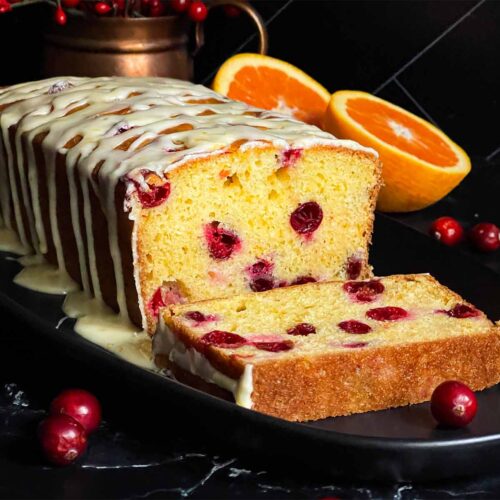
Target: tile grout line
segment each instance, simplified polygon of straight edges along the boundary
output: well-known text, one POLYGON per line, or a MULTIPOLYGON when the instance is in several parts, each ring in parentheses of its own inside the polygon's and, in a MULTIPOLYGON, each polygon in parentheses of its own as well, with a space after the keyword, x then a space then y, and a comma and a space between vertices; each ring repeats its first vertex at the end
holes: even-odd
MULTIPOLYGON (((266 28, 295 0, 288 0, 285 4, 276 11, 264 24, 266 28)), ((231 57, 237 53, 241 51, 241 49, 256 37, 258 35, 255 33, 253 33, 232 52, 227 58, 231 57)), ((202 80, 201 84, 204 85, 211 80, 218 70, 218 68, 214 69, 209 75, 202 80)))
POLYGON ((415 105, 428 121, 438 128, 439 128, 438 124, 415 98, 408 90, 399 80, 396 76, 393 81, 403 92, 412 102, 415 105))
POLYGON ((443 38, 448 34, 460 24, 476 10, 483 4, 487 1, 485 0, 480 0, 480 1, 451 25, 436 38, 406 63, 397 71, 389 78, 373 91, 373 94, 378 94, 384 87, 395 79, 411 65, 427 52, 443 38))

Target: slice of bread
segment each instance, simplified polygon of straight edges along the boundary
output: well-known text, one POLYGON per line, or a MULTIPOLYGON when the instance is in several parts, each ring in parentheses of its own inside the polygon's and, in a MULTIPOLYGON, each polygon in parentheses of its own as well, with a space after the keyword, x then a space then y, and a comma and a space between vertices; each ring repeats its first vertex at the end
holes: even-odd
POLYGON ((211 391, 216 387, 219 395, 232 393, 237 403, 249 408, 293 421, 304 421, 400 406, 429 400, 433 390, 443 380, 458 379, 477 391, 500 382, 500 330, 481 312, 428 275, 398 275, 368 281, 313 283, 251 294, 173 306, 165 310, 154 340, 154 350, 158 364, 169 367, 174 374, 188 383, 211 391))

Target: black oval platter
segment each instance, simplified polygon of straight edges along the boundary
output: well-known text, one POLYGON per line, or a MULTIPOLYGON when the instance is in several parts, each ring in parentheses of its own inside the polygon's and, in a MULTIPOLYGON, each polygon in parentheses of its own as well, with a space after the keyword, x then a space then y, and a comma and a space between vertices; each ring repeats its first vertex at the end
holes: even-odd
MULTIPOLYGON (((58 330, 55 326, 63 316, 61 309, 62 297, 46 295, 25 289, 14 284, 12 279, 21 267, 5 252, 0 257, 0 303, 34 327, 37 333, 75 358, 84 359, 120 380, 143 387, 152 404, 162 408, 174 408, 177 415, 189 417, 204 416, 197 419, 199 426, 209 430, 211 436, 228 441, 242 451, 263 454, 276 460, 294 460, 332 476, 347 476, 361 480, 430 480, 487 473, 496 469, 496 459, 500 452, 500 389, 496 387, 478 394, 479 412, 472 424, 461 430, 440 429, 435 425, 427 404, 306 423, 292 423, 238 407, 234 404, 203 393, 178 382, 132 365, 77 335, 72 329, 72 323, 66 320, 58 330)), ((446 248, 413 229, 383 215, 377 215, 371 261, 377 275, 417 272, 428 272, 481 308, 494 320, 500 319, 500 276, 460 250, 446 248)))

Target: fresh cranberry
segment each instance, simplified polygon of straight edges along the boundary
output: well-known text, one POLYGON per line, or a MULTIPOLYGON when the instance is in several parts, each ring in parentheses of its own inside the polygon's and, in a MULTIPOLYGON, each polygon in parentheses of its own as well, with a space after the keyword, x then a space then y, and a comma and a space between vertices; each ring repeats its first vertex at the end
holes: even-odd
POLYGON ((342 347, 349 348, 361 348, 366 346, 367 344, 368 346, 368 342, 355 342, 351 343, 348 343, 342 344, 342 347))
POLYGON ((445 216, 437 219, 433 222, 428 233, 437 240, 448 246, 453 246, 459 243, 463 238, 464 231, 461 224, 455 219, 451 217, 445 216))
POLYGON ((431 411, 434 417, 440 424, 451 427, 461 427, 465 426, 471 422, 476 414, 477 410, 477 401, 474 392, 466 385, 457 381, 445 381, 438 386, 434 391, 431 398, 431 411))
POLYGON ((317 202, 311 201, 301 204, 290 216, 290 223, 293 229, 299 234, 306 235, 310 235, 316 231, 320 225, 323 219, 323 212, 320 206, 317 202))
POLYGON ((495 224, 489 223, 479 223, 470 230, 469 237, 474 246, 479 250, 485 252, 489 252, 497 250, 500 246, 500 229, 495 224))
POLYGON ((476 317, 480 315, 480 312, 476 309, 472 307, 465 304, 457 304, 448 311, 445 311, 450 317, 462 319, 476 317))
POLYGON ((318 281, 314 278, 310 276, 302 276, 297 278, 290 284, 293 285, 301 285, 303 284, 316 282, 318 281))
POLYGON ((369 281, 351 281, 347 282, 343 285, 343 289, 356 300, 360 302, 372 302, 376 300, 377 296, 384 292, 385 288, 381 281, 377 280, 373 280, 369 281))
POLYGON ((236 6, 232 5, 224 5, 224 7, 223 7, 225 15, 232 18, 237 17, 241 14, 241 10, 236 6))
POLYGON ((170 0, 170 5, 173 10, 178 13, 182 13, 187 11, 189 8, 191 4, 191 0, 170 0))
POLYGON ((79 5, 81 0, 62 0, 62 5, 67 8, 75 8, 79 5))
POLYGON ((104 2, 96 2, 94 8, 95 12, 100 15, 105 15, 109 13, 112 9, 112 8, 108 3, 104 2))
POLYGON ((204 3, 200 1, 194 1, 189 7, 188 11, 188 15, 191 20, 195 22, 203 22, 206 18, 208 13, 208 9, 204 3))
POLYGON ((296 163, 301 156, 303 151, 301 148, 297 148, 293 149, 294 148, 283 151, 281 159, 281 163, 285 166, 287 167, 292 166, 296 163))
POLYGON ((257 349, 266 351, 271 352, 279 352, 291 350, 295 344, 289 340, 284 341, 268 342, 257 342, 253 344, 257 349))
POLYGON ((92 433, 99 427, 101 420, 101 407, 99 402, 95 396, 86 390, 80 389, 69 389, 60 393, 52 402, 50 406, 50 415, 63 414, 70 416, 82 425, 88 434, 92 433))
POLYGON ((65 12, 62 8, 61 6, 58 6, 54 14, 54 19, 57 24, 62 26, 66 24, 67 20, 67 16, 65 12))
POLYGON ((238 348, 246 344, 247 344, 247 340, 243 337, 234 333, 218 330, 214 330, 200 337, 201 343, 205 345, 210 345, 221 348, 238 348))
POLYGON ((194 321, 198 323, 202 323, 207 322, 216 321, 216 316, 214 315, 206 315, 199 311, 190 311, 186 313, 185 312, 185 317, 194 321))
POLYGON ((350 257, 348 260, 346 267, 346 272, 348 279, 352 280, 356 280, 360 276, 362 268, 362 262, 359 258, 355 257, 350 257))
POLYGON ((87 436, 84 427, 78 422, 69 416, 62 414, 52 415, 41 422, 38 429, 38 436, 42 450, 47 460, 56 465, 67 465, 73 462, 85 452, 87 445, 87 436))
POLYGON ((348 333, 355 334, 365 334, 371 332, 372 328, 368 325, 362 322, 355 320, 347 320, 339 323, 338 326, 339 328, 348 333))
POLYGON ((255 277, 259 277, 269 275, 271 275, 274 267, 273 263, 263 259, 261 259, 252 265, 247 268, 247 272, 251 278, 255 277))
POLYGON ((149 5, 149 13, 150 17, 159 17, 163 15, 165 11, 165 7, 164 3, 160 0, 150 0, 149 5))
POLYGON ((275 286, 275 282, 273 278, 271 277, 260 277, 262 278, 257 278, 251 281, 250 283, 250 287, 252 291, 257 292, 261 292, 273 289, 275 286))
POLYGON ((314 325, 307 323, 301 323, 287 330, 288 335, 294 335, 305 336, 316 333, 316 329, 314 325))
POLYGON ((366 312, 366 316, 373 320, 382 321, 395 321, 403 319, 408 316, 408 312, 404 309, 399 307, 391 306, 384 307, 376 308, 371 309, 366 312))
POLYGON ((165 202, 168 198, 170 194, 171 188, 170 183, 166 182, 165 184, 158 186, 153 185, 149 185, 149 191, 137 190, 138 197, 142 207, 147 208, 153 208, 158 206, 165 202))
POLYGON ((11 11, 12 9, 11 3, 6 0, 0 0, 0 15, 11 11))
POLYGON ((241 247, 241 242, 238 236, 233 232, 222 227, 220 222, 214 221, 205 225, 204 231, 209 251, 211 257, 217 260, 226 260, 230 258, 234 252, 239 250, 241 247))

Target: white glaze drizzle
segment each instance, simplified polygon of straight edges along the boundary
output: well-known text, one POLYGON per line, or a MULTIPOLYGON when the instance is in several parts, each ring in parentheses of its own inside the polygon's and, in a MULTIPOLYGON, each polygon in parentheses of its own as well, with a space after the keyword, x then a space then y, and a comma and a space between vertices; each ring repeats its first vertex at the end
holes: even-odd
MULTIPOLYGON (((96 299, 103 300, 94 248, 94 239, 88 187, 90 181, 108 223, 109 242, 117 288, 117 301, 121 315, 126 317, 127 311, 121 257, 116 223, 115 190, 118 182, 125 180, 128 195, 125 210, 130 210, 129 217, 133 218, 135 198, 132 194, 138 185, 147 190, 143 172, 152 172, 162 177, 173 169, 193 159, 222 153, 238 141, 246 141, 239 147, 243 150, 271 144, 283 149, 325 145, 362 151, 376 156, 375 152, 352 141, 340 140, 317 128, 271 111, 264 111, 226 98, 204 87, 173 79, 151 78, 140 79, 111 77, 94 78, 59 77, 10 87, 0 91, 0 106, 7 105, 0 113, 0 121, 6 153, 0 166, 3 178, 9 173, 10 189, 0 189, 2 212, 10 228, 10 204, 12 200, 21 245, 27 246, 26 229, 35 237, 35 253, 47 253, 47 242, 39 200, 38 180, 33 149, 28 147, 26 160, 21 145, 21 134, 27 134, 29 146, 38 134, 45 133, 42 149, 45 157, 51 230, 61 279, 68 279, 56 212, 57 200, 55 177, 57 152, 65 153, 70 197, 71 218, 75 234, 83 289, 89 297, 92 286, 96 299), (15 136, 17 161, 20 170, 26 162, 28 169, 28 182, 32 197, 33 209, 28 206, 27 187, 22 174, 19 193, 13 175, 14 158, 7 129, 13 124, 18 124, 15 136), (76 169, 82 194, 87 250, 84 246, 77 201, 77 184, 73 177, 76 169), (21 200, 28 208, 28 229, 23 226, 20 207, 21 200), (193 129, 161 135, 162 131, 186 124, 193 129), (115 149, 123 142, 138 136, 127 150, 115 149), (65 143, 76 137, 82 138, 71 149, 64 149, 65 143), (97 178, 92 178, 92 171, 101 163, 97 178), (123 115, 111 114, 125 109, 129 112, 123 115), (141 147, 146 139, 152 143, 141 147)), ((139 276, 136 272, 135 278, 138 296, 141 297, 139 276)), ((136 254, 134 233, 132 240, 134 259, 136 254)))

